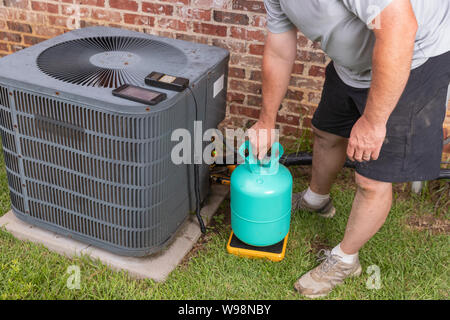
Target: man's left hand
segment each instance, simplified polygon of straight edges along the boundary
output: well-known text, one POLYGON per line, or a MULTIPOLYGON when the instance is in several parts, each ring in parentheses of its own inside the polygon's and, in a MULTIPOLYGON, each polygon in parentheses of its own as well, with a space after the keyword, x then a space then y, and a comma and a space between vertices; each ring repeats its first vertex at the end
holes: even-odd
POLYGON ((378 159, 382 145, 386 135, 386 125, 383 123, 373 123, 369 121, 366 116, 362 115, 354 125, 352 129, 347 148, 347 155, 350 160, 360 162, 374 160, 378 159))

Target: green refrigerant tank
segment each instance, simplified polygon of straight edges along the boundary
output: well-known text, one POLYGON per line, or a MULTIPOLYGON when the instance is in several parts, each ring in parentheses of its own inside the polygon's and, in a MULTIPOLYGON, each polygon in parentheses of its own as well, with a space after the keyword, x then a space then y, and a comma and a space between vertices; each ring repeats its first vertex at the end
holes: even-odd
POLYGON ((289 232, 291 213, 291 205, 293 180, 290 171, 283 165, 278 162, 284 152, 282 146, 276 141, 272 146, 270 160, 262 162, 254 158, 249 140, 240 146, 239 153, 246 160, 234 170, 231 177, 231 223, 233 231, 237 238, 248 245, 261 247, 273 245, 284 239, 289 232))

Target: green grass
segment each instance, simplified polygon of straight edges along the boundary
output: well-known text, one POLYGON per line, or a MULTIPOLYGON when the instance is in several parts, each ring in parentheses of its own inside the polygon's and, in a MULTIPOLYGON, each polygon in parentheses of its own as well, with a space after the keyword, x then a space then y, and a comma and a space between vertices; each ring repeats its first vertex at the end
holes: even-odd
MULTIPOLYGON (((321 247, 333 247, 342 237, 354 194, 354 185, 350 181, 351 170, 344 170, 332 192, 338 214, 332 219, 324 219, 305 212, 293 212, 291 230, 285 259, 278 263, 240 258, 227 254, 225 247, 230 231, 228 201, 223 203, 215 220, 215 224, 201 241, 202 245, 181 265, 171 274, 165 283, 156 283, 150 280, 133 280, 123 272, 113 272, 98 261, 93 261, 86 257, 70 259, 51 252, 42 246, 17 240, 4 230, 0 232, 0 299, 302 299, 293 291, 293 284, 298 277, 316 265, 316 253, 321 247), (81 271, 81 289, 68 289, 66 283, 69 276, 66 269, 73 264, 79 266, 81 271)), ((449 288, 448 254, 449 242, 448 235, 427 230, 420 231, 408 226, 408 217, 433 215, 440 219, 448 219, 448 186, 443 183, 440 192, 446 192, 444 210, 435 210, 435 195, 407 197, 399 193, 386 223, 377 235, 369 241, 359 254, 364 271, 361 277, 348 280, 329 295, 329 299, 447 299, 449 288), (366 289, 366 282, 370 276, 366 272, 369 265, 377 265, 381 270, 381 290, 366 289)), ((3 160, 0 172, 0 216, 8 211, 10 206, 3 160)), ((308 177, 308 168, 293 168, 296 192, 305 187, 308 177)))

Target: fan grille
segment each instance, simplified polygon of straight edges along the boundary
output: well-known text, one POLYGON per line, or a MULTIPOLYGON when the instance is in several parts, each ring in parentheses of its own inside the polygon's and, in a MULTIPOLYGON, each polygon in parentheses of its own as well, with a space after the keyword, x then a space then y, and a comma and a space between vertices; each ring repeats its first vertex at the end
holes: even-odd
POLYGON ((116 88, 124 84, 141 84, 146 75, 160 66, 162 62, 179 65, 179 69, 186 64, 186 57, 179 49, 159 41, 136 37, 107 36, 77 39, 61 43, 45 50, 37 57, 37 64, 40 70, 46 74, 61 81, 83 86, 110 88, 116 88))

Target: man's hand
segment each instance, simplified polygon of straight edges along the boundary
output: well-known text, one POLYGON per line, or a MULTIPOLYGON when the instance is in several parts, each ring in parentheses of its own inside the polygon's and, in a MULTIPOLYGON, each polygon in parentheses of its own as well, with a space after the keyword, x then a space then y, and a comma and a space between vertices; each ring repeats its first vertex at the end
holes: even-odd
POLYGON ((356 161, 360 162, 373 160, 377 160, 386 134, 386 125, 383 123, 371 123, 363 114, 355 124, 352 129, 347 148, 347 155, 351 161, 356 161))
POLYGON ((275 124, 270 122, 265 122, 262 120, 257 121, 248 131, 249 138, 252 148, 252 152, 255 157, 260 160, 264 158, 276 138, 275 131, 274 133, 275 124))

